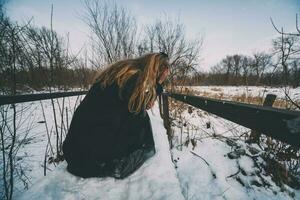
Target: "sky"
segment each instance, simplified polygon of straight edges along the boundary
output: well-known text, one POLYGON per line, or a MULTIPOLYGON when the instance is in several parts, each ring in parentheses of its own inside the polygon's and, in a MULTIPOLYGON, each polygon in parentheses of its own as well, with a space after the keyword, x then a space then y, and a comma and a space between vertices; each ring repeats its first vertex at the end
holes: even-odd
MULTIPOLYGON (((201 61, 198 66, 200 70, 206 71, 219 62, 227 55, 237 54, 243 54, 250 55, 254 52, 259 51, 268 51, 271 47, 271 40, 278 36, 270 21, 270 16, 279 28, 283 27, 287 31, 295 31, 296 17, 296 13, 298 13, 300 22, 300 0, 194 0, 114 0, 117 4, 126 7, 137 20, 139 26, 152 23, 157 19, 167 16, 172 19, 179 18, 185 27, 187 37, 192 39, 203 36, 204 39, 201 54, 201 61)), ((50 26, 50 21, 51 5, 53 4, 54 11, 53 16, 53 28, 60 34, 65 36, 69 33, 70 47, 73 53, 77 53, 81 49, 88 43, 88 38, 89 30, 82 19, 85 11, 84 6, 84 0, 9 0, 7 6, 7 13, 12 19, 21 23, 33 18, 33 23, 38 26, 50 26)))

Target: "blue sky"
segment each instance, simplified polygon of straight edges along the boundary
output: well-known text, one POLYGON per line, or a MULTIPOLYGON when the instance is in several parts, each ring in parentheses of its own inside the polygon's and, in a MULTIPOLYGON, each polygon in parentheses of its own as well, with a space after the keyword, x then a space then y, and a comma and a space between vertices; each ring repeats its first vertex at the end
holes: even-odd
MULTIPOLYGON (((271 39, 278 36, 271 24, 269 19, 271 16, 278 26, 290 31, 295 29, 295 16, 297 12, 300 19, 300 0, 197 0, 115 0, 115 2, 128 8, 137 19, 139 24, 145 24, 150 23, 166 15, 172 18, 180 17, 181 22, 185 24, 187 36, 192 38, 200 35, 204 35, 204 39, 203 50, 201 54, 202 60, 200 64, 201 69, 206 70, 217 63, 224 57, 229 54, 239 53, 250 54, 256 51, 264 50, 267 51, 271 46, 271 39)), ((62 35, 69 33, 71 47, 74 52, 78 51, 87 41, 87 36, 89 31, 86 25, 82 22, 81 17, 84 11, 83 0, 10 0, 7 6, 8 14, 12 19, 23 22, 33 17, 35 24, 49 26, 50 22, 50 17, 51 3, 54 7, 54 17, 53 19, 54 29, 62 35)))

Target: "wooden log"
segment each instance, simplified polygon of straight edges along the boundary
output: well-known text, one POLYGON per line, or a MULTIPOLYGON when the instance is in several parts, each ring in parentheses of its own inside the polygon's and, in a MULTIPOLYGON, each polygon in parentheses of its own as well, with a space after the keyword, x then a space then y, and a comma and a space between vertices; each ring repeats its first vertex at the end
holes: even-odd
POLYGON ((220 100, 204 97, 180 94, 176 93, 169 93, 168 96, 180 101, 184 102, 188 104, 214 114, 243 126, 253 130, 257 130, 263 134, 271 137, 280 141, 285 142, 298 148, 300 147, 300 112, 282 109, 275 108, 267 106, 262 106, 243 103, 220 100))

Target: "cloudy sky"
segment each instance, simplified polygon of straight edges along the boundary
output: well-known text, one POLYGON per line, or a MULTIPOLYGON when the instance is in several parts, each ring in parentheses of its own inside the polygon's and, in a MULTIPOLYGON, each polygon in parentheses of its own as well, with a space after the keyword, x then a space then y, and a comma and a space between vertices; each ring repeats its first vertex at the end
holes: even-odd
MULTIPOLYGON (((166 15, 172 18, 180 17, 181 21, 186 26, 186 33, 188 37, 199 37, 199 35, 204 35, 204 41, 202 55, 201 53, 202 60, 200 65, 201 69, 206 70, 217 63, 224 57, 229 54, 239 53, 250 54, 256 51, 264 50, 267 51, 270 47, 272 38, 278 36, 270 22, 271 16, 279 28, 283 27, 287 31, 295 31, 295 17, 297 12, 300 19, 300 0, 195 0, 115 0, 116 3, 126 7, 137 19, 139 24, 145 24, 150 23, 166 15)), ((7 7, 7 13, 11 18, 20 22, 24 22, 33 17, 34 25, 43 25, 49 27, 50 19, 51 3, 54 7, 53 27, 56 31, 63 35, 69 34, 71 47, 74 53, 84 46, 88 40, 88 29, 81 19, 84 11, 84 5, 83 0, 9 0, 7 7)))

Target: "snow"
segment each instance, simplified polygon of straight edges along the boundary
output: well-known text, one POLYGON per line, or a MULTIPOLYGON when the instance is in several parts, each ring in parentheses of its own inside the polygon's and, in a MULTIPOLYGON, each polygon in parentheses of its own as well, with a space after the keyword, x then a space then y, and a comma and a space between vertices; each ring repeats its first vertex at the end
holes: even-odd
POLYGON ((177 149, 172 150, 174 159, 176 159, 177 171, 178 176, 185 199, 199 199, 204 200, 219 199, 242 200, 263 199, 293 199, 286 193, 280 192, 280 188, 275 185, 273 185, 268 189, 251 184, 254 180, 259 181, 254 173, 253 162, 249 157, 243 156, 239 159, 228 159, 227 153, 231 151, 228 145, 218 139, 207 138, 202 140, 197 146, 193 152, 200 156, 208 162, 209 166, 200 158, 191 153, 191 148, 185 148, 181 151, 177 149), (236 180, 237 176, 243 182, 244 186, 236 180), (239 172, 239 166, 246 174, 239 172), (278 192, 276 195, 273 193, 278 192))
MULTIPOLYGON (((300 190, 295 190, 285 185, 282 189, 274 183, 270 177, 263 173, 259 173, 270 185, 269 187, 257 186, 263 182, 258 175, 258 171, 253 158, 249 157, 249 148, 254 147, 259 150, 257 145, 248 146, 240 140, 235 140, 243 134, 249 134, 250 130, 244 127, 201 110, 193 108, 190 114, 187 109, 179 112, 172 128, 174 135, 173 142, 174 148, 170 150, 163 122, 160 117, 157 102, 152 110, 148 112, 151 120, 156 148, 156 154, 142 165, 134 174, 123 180, 119 180, 112 178, 91 178, 85 179, 74 176, 66 171, 66 163, 62 162, 56 167, 52 164, 48 164, 47 176, 43 176, 43 168, 46 145, 48 141, 44 123, 36 123, 44 120, 41 110, 40 101, 31 103, 17 104, 17 108, 28 107, 23 115, 23 119, 29 119, 34 128, 29 133, 27 142, 23 144, 18 153, 22 166, 30 170, 25 172, 29 180, 28 190, 22 188, 22 183, 15 183, 18 187, 14 195, 15 199, 33 200, 38 199, 126 199, 187 199, 191 200, 206 199, 227 199, 231 200, 240 199, 274 199, 279 200, 300 199, 300 190), (235 159, 229 159, 227 154, 240 148, 247 152, 235 159), (226 142, 225 137, 231 137, 235 143, 232 147, 226 142), (196 147, 191 144, 191 138, 197 141, 196 147), (183 144, 189 139, 189 144, 183 144), (211 124, 209 129, 206 125, 211 124)), ((229 100, 235 95, 247 94, 253 96, 257 95, 264 96, 268 93, 274 93, 280 98, 284 97, 283 88, 257 87, 233 87, 203 86, 194 88, 203 93, 219 95, 224 99, 229 100)), ((49 130, 53 129, 53 112, 50 100, 42 101, 45 111, 49 130)), ((69 122, 76 106, 80 101, 76 97, 67 98, 65 103, 68 107, 69 122)), ((292 97, 299 100, 300 96, 300 88, 288 89, 292 97)), ((20 130, 26 129, 28 121, 20 124, 20 130)), ((259 157, 262 152, 258 151, 255 155, 259 161, 264 162, 259 157)), ((55 144, 55 135, 51 134, 54 139, 51 144, 55 144)), ((62 105, 62 98, 56 100, 62 105)), ((299 125, 297 121, 290 126, 299 125)), ((60 121, 59 114, 57 121, 60 121)))
MULTIPOLYGON (((255 148, 259 150, 258 145, 251 145, 245 144, 241 138, 241 134, 249 134, 251 130, 229 121, 208 113, 199 109, 192 107, 190 114, 187 109, 182 110, 178 109, 174 109, 170 116, 175 119, 172 128, 174 131, 174 138, 173 140, 174 148, 170 150, 173 156, 173 160, 176 165, 177 174, 185 199, 196 200, 201 199, 227 199, 231 200, 240 199, 250 200, 255 199, 274 199, 278 200, 287 199, 300 199, 300 190, 293 189, 286 185, 280 187, 276 185, 269 175, 255 166, 254 160, 257 159, 257 163, 265 162, 260 158, 261 152, 259 151, 255 154, 255 158, 251 158, 249 148, 255 148), (228 153, 241 150, 245 152, 234 159, 229 159, 228 153), (229 145, 226 138, 232 138, 233 144, 229 145), (197 142, 196 146, 191 144, 191 139, 195 139, 197 142), (270 186, 265 186, 262 181, 266 181, 270 186), (211 128, 206 127, 208 122, 211 128)), ((245 87, 224 87, 202 86, 200 87, 191 87, 191 89, 200 91, 199 95, 207 94, 212 95, 212 90, 216 94, 222 93, 224 99, 231 100, 233 95, 240 95, 245 91, 245 87)), ((263 87, 253 88, 248 89, 248 95, 256 95, 261 94, 263 87)), ((269 93, 275 92, 280 98, 284 97, 280 88, 268 88, 269 93)), ((292 90, 294 97, 300 94, 300 87, 292 90)))
POLYGON ((50 199, 104 199, 108 200, 127 199, 138 200, 143 199, 180 200, 184 198, 181 192, 180 186, 171 158, 166 132, 158 111, 158 105, 156 104, 152 114, 152 112, 148 112, 151 120, 156 148, 156 154, 145 162, 138 170, 128 177, 122 180, 118 180, 110 177, 104 178, 89 178, 85 179, 72 175, 66 171, 66 162, 62 163, 52 172, 45 177, 40 178, 25 194, 20 196, 19 199, 27 200, 50 199))
POLYGON ((211 97, 224 99, 231 100, 233 97, 243 95, 255 97, 264 97, 268 94, 273 94, 277 96, 277 99, 284 99, 285 97, 285 91, 291 98, 292 99, 300 101, 300 87, 294 88, 275 87, 265 86, 186 86, 188 87, 183 86, 179 86, 178 89, 182 89, 183 92, 185 87, 199 92, 200 95, 210 96, 211 97))

